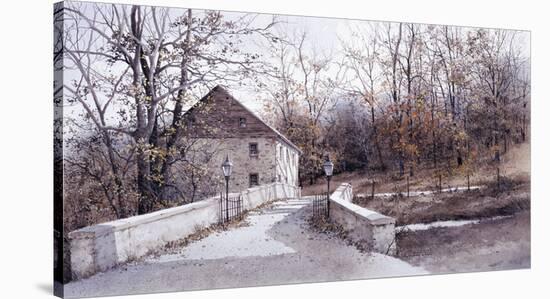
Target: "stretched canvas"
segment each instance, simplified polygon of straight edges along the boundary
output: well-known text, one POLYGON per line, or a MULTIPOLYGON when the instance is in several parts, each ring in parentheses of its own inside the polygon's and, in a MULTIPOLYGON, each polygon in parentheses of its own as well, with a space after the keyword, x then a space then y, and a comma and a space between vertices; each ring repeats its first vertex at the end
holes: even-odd
POLYGON ((450 273, 530 268, 530 32, 519 30, 392 22, 71 1, 54 4, 54 197, 55 219, 54 261, 55 295, 71 298, 214 289, 450 273))

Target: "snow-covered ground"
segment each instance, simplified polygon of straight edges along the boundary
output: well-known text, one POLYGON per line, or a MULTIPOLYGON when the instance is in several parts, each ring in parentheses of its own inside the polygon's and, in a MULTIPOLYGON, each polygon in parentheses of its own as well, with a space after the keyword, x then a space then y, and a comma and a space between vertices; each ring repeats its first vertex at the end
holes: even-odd
POLYGON ((163 262, 186 259, 191 260, 204 260, 219 259, 229 257, 238 257, 267 256, 290 253, 294 253, 295 251, 281 242, 276 240, 266 232, 276 223, 282 220, 292 212, 309 204, 309 200, 287 200, 289 201, 275 203, 272 208, 272 212, 268 213, 261 211, 252 212, 247 218, 248 225, 239 227, 228 231, 217 232, 207 237, 182 248, 180 252, 172 254, 163 255, 159 257, 148 259, 149 262, 163 262))
MULTIPOLYGON (((439 190, 435 191, 427 190, 423 190, 425 191, 411 191, 409 192, 409 196, 415 196, 428 195, 432 194, 439 193, 439 190)), ((442 192, 460 192, 468 190, 468 187, 455 187, 453 188, 445 188, 440 191, 442 192)), ((398 193, 393 193, 389 192, 391 193, 375 193, 374 196, 377 197, 389 197, 400 194, 398 193)), ((355 196, 359 197, 370 197, 370 194, 360 193, 355 196)), ((470 186, 470 190, 475 190, 480 189, 484 186, 470 186)), ((406 192, 401 192, 401 194, 406 195, 406 192)))
POLYGON ((464 220, 439 221, 428 223, 422 223, 412 224, 401 226, 396 227, 396 231, 404 230, 409 229, 407 230, 416 231, 427 230, 432 228, 449 227, 457 227, 466 225, 471 224, 477 224, 483 221, 492 221, 511 217, 513 216, 498 216, 489 218, 484 219, 464 220))
POLYGON ((426 270, 390 256, 374 253, 363 253, 336 236, 329 234, 322 234, 312 230, 306 220, 311 214, 310 199, 292 199, 278 202, 249 215, 246 220, 251 225, 233 228, 227 231, 215 233, 189 245, 172 254, 163 255, 140 262, 116 268, 104 273, 100 273, 86 279, 69 283, 66 287, 65 293, 66 297, 82 297, 174 291, 300 283, 415 275, 429 274, 426 270))

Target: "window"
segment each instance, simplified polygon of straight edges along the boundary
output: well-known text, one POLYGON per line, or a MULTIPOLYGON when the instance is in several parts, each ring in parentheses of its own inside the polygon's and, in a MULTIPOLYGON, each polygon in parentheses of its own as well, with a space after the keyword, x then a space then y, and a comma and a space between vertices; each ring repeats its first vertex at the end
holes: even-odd
POLYGON ((258 144, 256 143, 250 143, 249 146, 249 153, 250 157, 258 157, 258 144))
POLYGON ((246 127, 246 118, 241 118, 243 117, 239 118, 239 127, 244 128, 246 127))
POLYGON ((257 173, 251 173, 253 174, 249 174, 249 187, 259 186, 259 177, 257 173))
POLYGON ((191 118, 190 116, 187 120, 187 125, 189 129, 193 128, 195 124, 195 118, 192 116, 191 118))

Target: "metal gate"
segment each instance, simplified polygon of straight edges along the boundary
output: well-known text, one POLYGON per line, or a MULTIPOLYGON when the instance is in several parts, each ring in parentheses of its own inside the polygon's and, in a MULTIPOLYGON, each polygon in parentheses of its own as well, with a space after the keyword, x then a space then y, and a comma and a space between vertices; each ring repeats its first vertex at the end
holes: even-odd
POLYGON ((243 203, 242 196, 240 195, 226 198, 222 192, 220 195, 220 200, 219 207, 220 215, 219 219, 221 224, 229 222, 233 220, 241 220, 243 217, 243 203))
POLYGON ((328 216, 328 199, 327 195, 315 195, 312 201, 312 206, 313 216, 314 218, 318 218, 320 217, 324 218, 328 216))

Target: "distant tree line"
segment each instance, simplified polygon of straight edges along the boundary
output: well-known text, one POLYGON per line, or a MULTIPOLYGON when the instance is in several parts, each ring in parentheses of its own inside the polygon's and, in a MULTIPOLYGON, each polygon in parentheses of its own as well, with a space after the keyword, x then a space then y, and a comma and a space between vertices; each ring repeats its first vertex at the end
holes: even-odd
POLYGON ((319 54, 311 42, 307 48, 307 34, 283 35, 279 41, 269 46, 274 61, 273 76, 261 86, 268 91, 267 109, 273 123, 305 151, 301 161, 300 176, 303 183, 313 183, 322 173, 321 162, 328 153, 335 160, 338 171, 362 169, 394 172, 398 177, 413 176, 417 168, 429 168, 439 172, 463 171, 471 173, 480 162, 498 161, 512 144, 525 142, 528 137, 530 98, 530 63, 528 49, 522 48, 528 41, 521 32, 496 29, 486 29, 400 23, 365 23, 351 27, 352 38, 342 39, 340 51, 319 54))

